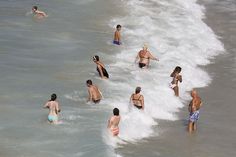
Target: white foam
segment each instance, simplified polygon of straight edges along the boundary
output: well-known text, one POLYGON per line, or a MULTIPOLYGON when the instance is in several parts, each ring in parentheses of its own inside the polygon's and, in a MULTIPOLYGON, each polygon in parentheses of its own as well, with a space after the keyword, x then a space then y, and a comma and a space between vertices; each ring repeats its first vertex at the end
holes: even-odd
MULTIPOLYGON (((173 90, 168 86, 171 80, 169 76, 173 69, 177 66, 182 66, 183 83, 180 84, 180 97, 183 99, 189 99, 189 95, 188 91, 196 87, 205 87, 210 83, 211 79, 209 75, 197 66, 209 64, 211 58, 221 53, 224 49, 222 44, 212 30, 203 22, 205 8, 196 3, 196 0, 190 0, 186 1, 180 0, 172 0, 168 1, 164 0, 138 0, 129 0, 127 1, 121 1, 126 9, 130 13, 126 16, 114 18, 110 21, 109 26, 113 27, 117 24, 122 24, 122 37, 125 47, 121 47, 119 52, 116 56, 116 63, 109 65, 109 72, 112 73, 111 81, 107 82, 109 90, 113 95, 107 97, 107 103, 114 107, 118 107, 121 113, 120 132, 119 137, 124 140, 134 142, 138 140, 152 135, 153 131, 152 126, 157 124, 155 119, 176 120, 178 119, 177 113, 179 108, 184 106, 180 99, 174 96, 173 90), (160 59, 160 62, 151 61, 151 68, 147 70, 141 70, 133 63, 138 51, 142 48, 144 42, 147 42, 152 53, 160 59), (142 86, 142 93, 145 98, 145 108, 144 112, 134 109, 130 110, 129 98, 136 86, 142 86)), ((106 140, 108 144, 111 143, 106 140)))

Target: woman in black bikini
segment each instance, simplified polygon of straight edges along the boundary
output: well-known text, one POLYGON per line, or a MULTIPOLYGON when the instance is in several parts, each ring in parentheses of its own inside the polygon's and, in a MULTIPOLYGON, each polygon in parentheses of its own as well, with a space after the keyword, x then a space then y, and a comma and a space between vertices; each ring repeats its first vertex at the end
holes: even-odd
POLYGON ((99 55, 98 57, 97 55, 93 57, 93 61, 97 64, 97 70, 99 74, 100 77, 104 79, 108 79, 109 78, 109 74, 107 72, 103 63, 99 61, 99 55))
POLYGON ((144 111, 144 99, 143 95, 140 94, 141 90, 141 87, 137 87, 134 94, 131 95, 130 99, 130 103, 134 103, 132 104, 139 109, 143 109, 144 111))
POLYGON ((148 50, 148 46, 145 44, 144 43, 143 50, 139 51, 139 52, 136 58, 135 63, 139 60, 139 67, 142 68, 148 68, 149 66, 150 59, 158 61, 158 59, 151 54, 148 50))

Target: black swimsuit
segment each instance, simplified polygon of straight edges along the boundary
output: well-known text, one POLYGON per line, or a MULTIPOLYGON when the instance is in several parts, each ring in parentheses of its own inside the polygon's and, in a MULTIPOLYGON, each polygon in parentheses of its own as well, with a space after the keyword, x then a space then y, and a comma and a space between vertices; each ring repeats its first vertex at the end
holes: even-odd
POLYGON ((96 100, 94 100, 92 101, 96 104, 100 102, 100 99, 96 100))
MULTIPOLYGON (((103 74, 104 77, 105 75, 105 77, 109 78, 109 75, 105 68, 102 66, 101 66, 103 74)), ((97 71, 98 71, 100 78, 102 76, 100 72, 98 67, 97 66, 97 71)))
POLYGON ((142 68, 146 66, 146 64, 144 63, 139 63, 139 67, 142 68))

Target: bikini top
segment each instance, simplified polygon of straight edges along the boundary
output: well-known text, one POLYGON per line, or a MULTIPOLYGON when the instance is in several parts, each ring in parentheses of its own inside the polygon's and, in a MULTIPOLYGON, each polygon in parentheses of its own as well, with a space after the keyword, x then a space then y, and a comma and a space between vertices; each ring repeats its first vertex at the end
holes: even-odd
POLYGON ((145 57, 145 55, 146 55, 148 51, 141 50, 139 54, 139 56, 140 58, 149 59, 149 57, 145 57))
POLYGON ((139 96, 138 99, 135 99, 134 97, 134 93, 132 96, 132 100, 141 101, 140 99, 142 95, 139 96))

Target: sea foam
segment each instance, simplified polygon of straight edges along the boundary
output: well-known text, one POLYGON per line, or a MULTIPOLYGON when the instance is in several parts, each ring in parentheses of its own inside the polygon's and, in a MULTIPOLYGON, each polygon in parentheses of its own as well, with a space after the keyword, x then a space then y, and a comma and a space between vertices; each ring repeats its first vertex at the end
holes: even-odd
POLYGON ((185 100, 190 100, 188 91, 194 88, 207 86, 211 80, 210 76, 198 65, 206 65, 210 63, 210 59, 220 53, 224 50, 222 43, 217 38, 213 31, 203 22, 205 9, 194 0, 185 1, 179 0, 172 0, 168 1, 164 0, 128 0, 126 1, 120 1, 128 14, 122 17, 115 17, 109 22, 109 26, 113 28, 118 24, 122 24, 122 36, 123 44, 116 55, 116 62, 109 65, 109 71, 112 75, 107 87, 112 95, 106 96, 106 102, 113 107, 118 107, 121 113, 120 132, 119 137, 125 141, 134 142, 143 138, 151 136, 153 133, 152 125, 158 125, 158 119, 173 120, 179 119, 177 113, 179 109, 185 105, 180 99, 185 100), (151 61, 151 66, 149 70, 139 69, 134 63, 135 58, 144 43, 148 43, 149 49, 154 55, 160 59, 160 62, 151 61), (180 98, 174 96, 174 92, 168 85, 171 81, 170 74, 176 66, 182 66, 182 71, 183 81, 180 85, 180 98), (145 110, 141 111, 134 108, 129 103, 129 98, 137 86, 142 86, 142 93, 145 98, 145 110))

